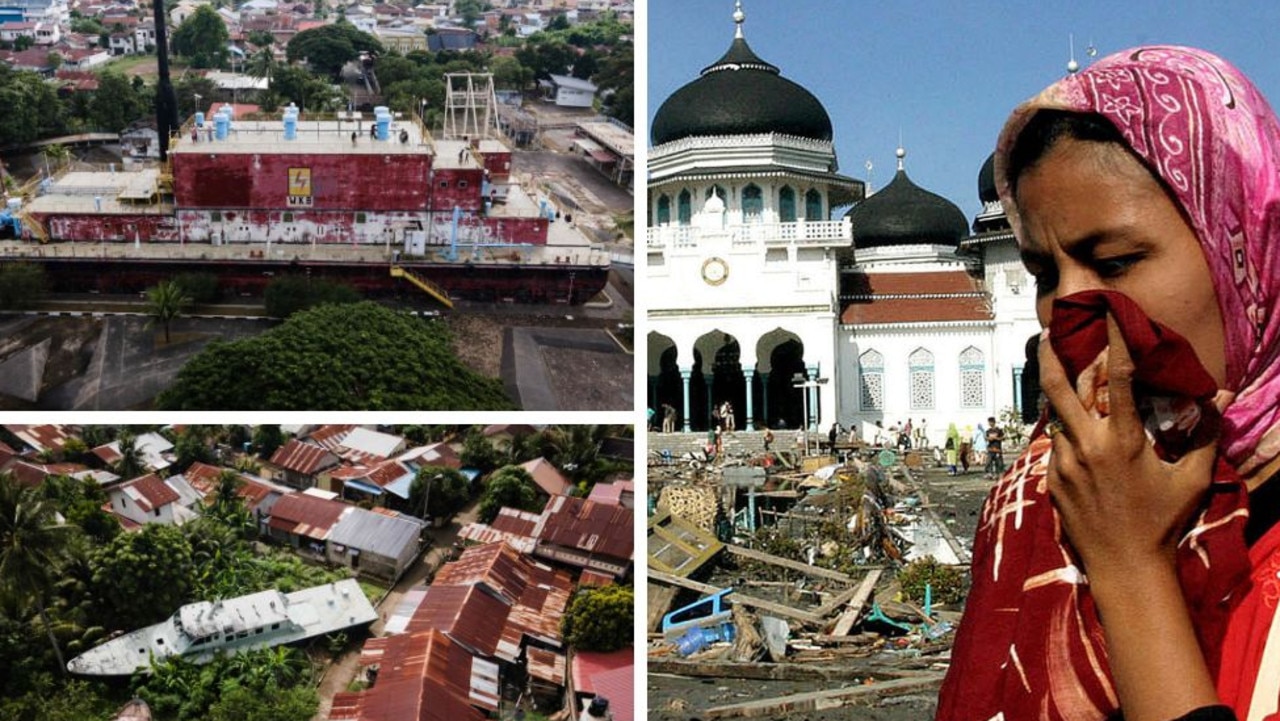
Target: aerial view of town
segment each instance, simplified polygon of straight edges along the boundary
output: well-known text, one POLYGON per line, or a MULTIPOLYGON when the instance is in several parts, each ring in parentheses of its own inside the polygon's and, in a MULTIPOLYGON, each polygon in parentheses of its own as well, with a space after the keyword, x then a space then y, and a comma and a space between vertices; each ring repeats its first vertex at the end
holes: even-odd
POLYGON ((633 6, 617 0, 456 0, 436 3, 284 2, 109 2, 18 0, 0 5, 0 276, 0 409, 430 409, 621 410, 633 407, 633 6))
POLYGON ((633 719, 634 520, 633 430, 631 426, 498 424, 485 426, 239 425, 104 426, 0 425, 0 718, 16 721, 150 720, 281 721, 338 720, 633 719))

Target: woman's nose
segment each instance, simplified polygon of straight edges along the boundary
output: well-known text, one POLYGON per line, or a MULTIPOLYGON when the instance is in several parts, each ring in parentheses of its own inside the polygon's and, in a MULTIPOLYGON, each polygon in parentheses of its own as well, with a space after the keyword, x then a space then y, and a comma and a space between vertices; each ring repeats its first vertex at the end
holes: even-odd
POLYGON ((1068 261, 1060 262, 1058 269, 1058 280, 1053 297, 1060 298, 1084 291, 1101 288, 1101 281, 1093 271, 1084 265, 1068 261))

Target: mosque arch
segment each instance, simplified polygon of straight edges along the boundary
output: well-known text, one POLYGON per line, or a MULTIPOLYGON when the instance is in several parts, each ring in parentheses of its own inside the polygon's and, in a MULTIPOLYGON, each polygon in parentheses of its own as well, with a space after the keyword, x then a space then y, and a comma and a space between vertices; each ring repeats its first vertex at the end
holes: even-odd
POLYGON ((743 216, 745 222, 759 222, 762 218, 764 209, 763 192, 760 187, 753 182, 743 188, 741 195, 741 204, 743 216))
MULTIPOLYGON (((694 358, 693 369, 689 385, 689 427, 693 430, 707 430, 713 426, 713 411, 727 401, 733 406, 735 421, 744 420, 746 404, 746 384, 744 380, 741 362, 741 350, 738 340, 730 333, 716 329, 699 337, 694 344, 694 358)), ((735 423, 739 427, 746 427, 745 423, 735 423)))
MULTIPOLYGON (((794 379, 797 373, 807 378, 811 370, 804 360, 804 343, 799 335, 783 328, 777 327, 763 334, 756 344, 756 375, 759 379, 754 405, 757 417, 772 428, 799 428, 804 426, 805 389, 796 388, 794 379)), ((816 417, 817 409, 813 406, 810 410, 811 417, 816 417)))
POLYGON ((677 201, 677 218, 680 225, 690 225, 692 217, 692 196, 689 190, 686 188, 679 193, 677 201))
POLYGON ((669 225, 671 221, 671 200, 669 196, 664 193, 659 196, 657 202, 655 220, 655 225, 660 226, 669 225))
POLYGON ((805 220, 810 221, 819 221, 827 219, 825 214, 822 194, 817 189, 809 189, 805 195, 805 220))
POLYGON ((795 222, 797 219, 796 197, 795 190, 789 186, 785 185, 779 189, 778 200, 779 221, 785 223, 795 222))

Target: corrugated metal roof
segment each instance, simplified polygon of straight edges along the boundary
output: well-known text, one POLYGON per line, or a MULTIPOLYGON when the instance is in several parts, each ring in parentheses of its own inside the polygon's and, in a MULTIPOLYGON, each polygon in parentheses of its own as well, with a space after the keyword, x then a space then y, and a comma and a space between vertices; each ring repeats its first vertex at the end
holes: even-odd
POLYGON ((61 450, 67 441, 72 435, 68 428, 62 425, 54 424, 46 424, 42 425, 6 425, 5 428, 37 451, 49 450, 54 451, 61 450))
POLYGON ((418 467, 425 466, 439 466, 457 469, 461 467, 461 462, 460 458, 454 449, 446 443, 441 442, 409 449, 401 454, 395 459, 405 463, 411 463, 418 467))
POLYGON ((533 536, 536 527, 542 514, 506 507, 502 507, 491 524, 495 530, 521 536, 533 536))
POLYGON ((331 531, 328 538, 330 542, 358 549, 365 553, 370 553, 393 559, 398 559, 407 546, 418 547, 423 523, 406 516, 394 517, 353 507, 350 512, 343 515, 331 531))
POLYGON ((412 634, 371 640, 366 643, 361 658, 361 664, 379 663, 380 669, 375 687, 356 693, 340 693, 335 696, 329 718, 365 721, 483 721, 486 715, 478 709, 497 710, 497 665, 473 657, 439 630, 427 630, 412 634))
POLYGON ((537 543, 536 539, 528 536, 522 536, 500 531, 488 525, 479 523, 470 523, 459 531, 458 538, 480 544, 506 543, 522 553, 533 553, 537 543))
POLYGON ((375 456, 381 459, 389 458, 405 445, 405 440, 400 437, 361 427, 355 427, 341 441, 341 447, 375 456))
POLYGON ((564 655, 547 650, 531 646, 526 650, 527 660, 527 669, 530 676, 563 687, 566 682, 566 671, 567 661, 564 655))
POLYGON ((119 485, 118 489, 135 502, 143 511, 148 512, 180 500, 178 492, 168 486, 156 474, 148 474, 119 485))
POLYGON ((567 493, 573 488, 572 484, 554 465, 544 458, 540 458, 524 463, 521 467, 527 471, 533 478, 535 482, 547 495, 554 496, 567 493))
POLYGON ((278 467, 306 475, 311 475, 321 470, 335 465, 339 462, 338 458, 321 447, 300 441, 296 439, 290 439, 274 453, 269 463, 278 467))
MULTIPOLYGON (((498 655, 500 638, 510 610, 505 602, 476 585, 468 586, 441 585, 438 581, 431 586, 409 625, 410 633, 434 628, 445 632, 452 639, 480 655, 492 657, 498 655)), ((515 656, 510 656, 505 660, 514 661, 515 656)))
POLYGON ((568 496, 555 496, 548 504, 538 537, 540 541, 619 559, 632 559, 634 542, 633 534, 634 512, 628 508, 603 504, 568 496))
POLYGON ((333 527, 344 513, 355 508, 339 502, 327 500, 302 494, 293 493, 282 496, 272 507, 269 525, 273 528, 319 540, 326 540, 333 527))
POLYGON ((358 426, 352 424, 330 424, 319 427, 308 435, 308 439, 314 444, 326 449, 331 450, 339 445, 349 432, 358 426))
POLYGON ((608 698, 615 721, 634 721, 634 649, 627 648, 607 653, 581 651, 575 654, 572 663, 572 674, 576 693, 592 696, 600 695, 608 698))

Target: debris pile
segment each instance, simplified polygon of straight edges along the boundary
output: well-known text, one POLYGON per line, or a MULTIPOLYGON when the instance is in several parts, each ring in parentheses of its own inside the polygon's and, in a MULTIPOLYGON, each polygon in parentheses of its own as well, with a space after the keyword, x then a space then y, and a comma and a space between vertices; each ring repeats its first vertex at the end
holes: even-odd
POLYGON ((670 464, 651 475, 656 512, 649 523, 649 673, 694 678, 812 682, 814 690, 717 705, 703 710, 701 718, 776 717, 789 712, 835 707, 889 697, 936 693, 946 666, 959 613, 954 605, 963 598, 968 552, 937 517, 907 463, 879 454, 833 464, 828 457, 800 457, 780 463, 772 455, 708 464, 670 464))

